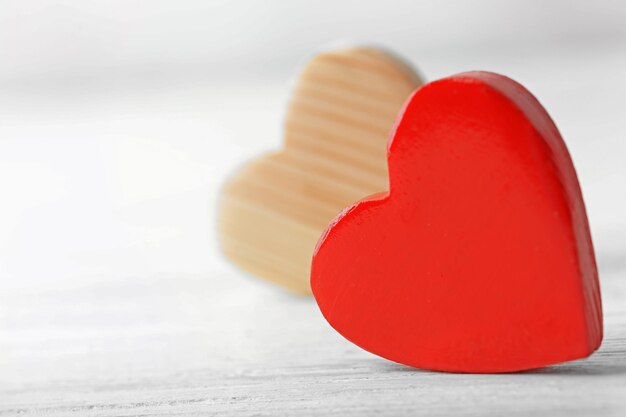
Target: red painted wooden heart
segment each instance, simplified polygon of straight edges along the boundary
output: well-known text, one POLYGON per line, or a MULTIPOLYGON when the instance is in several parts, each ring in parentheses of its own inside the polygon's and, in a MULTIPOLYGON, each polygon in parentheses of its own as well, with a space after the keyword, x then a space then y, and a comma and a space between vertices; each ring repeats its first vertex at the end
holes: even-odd
POLYGON ((312 262, 311 287, 324 317, 342 335, 364 349, 391 360, 425 369, 458 372, 507 372, 534 368, 588 356, 599 347, 602 337, 602 315, 596 265, 583 200, 571 159, 555 125, 537 100, 522 86, 504 76, 476 71, 433 82, 417 90, 403 108, 388 144, 390 192, 373 196, 349 207, 331 223, 319 241, 312 262))

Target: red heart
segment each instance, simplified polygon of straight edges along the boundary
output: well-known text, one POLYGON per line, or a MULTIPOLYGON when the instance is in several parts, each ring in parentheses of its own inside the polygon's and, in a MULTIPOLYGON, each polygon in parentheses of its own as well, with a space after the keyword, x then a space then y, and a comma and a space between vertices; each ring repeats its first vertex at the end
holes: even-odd
POLYGON ((595 259, 582 196, 572 161, 554 123, 538 101, 522 86, 502 75, 473 71, 437 81, 416 90, 401 112, 388 144, 390 191, 361 201, 346 209, 331 223, 319 241, 312 261, 311 286, 323 315, 338 332, 362 348, 393 361, 425 369, 458 372, 506 372, 523 370, 586 357, 599 347, 602 337, 602 311, 595 259))

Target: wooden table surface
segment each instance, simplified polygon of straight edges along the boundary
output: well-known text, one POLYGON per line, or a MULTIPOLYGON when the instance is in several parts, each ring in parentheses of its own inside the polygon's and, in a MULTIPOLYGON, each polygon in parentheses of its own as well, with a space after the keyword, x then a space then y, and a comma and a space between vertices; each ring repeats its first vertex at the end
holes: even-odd
POLYGON ((395 364, 363 351, 343 339, 326 324, 312 299, 292 296, 241 273, 222 259, 215 245, 214 204, 221 183, 244 159, 280 145, 280 123, 288 91, 284 79, 240 85, 236 82, 214 84, 202 79, 176 80, 164 88, 160 79, 140 79, 134 84, 96 86, 74 82, 48 87, 28 84, 0 86, 0 285, 0 416, 27 415, 128 416, 225 414, 244 415, 456 415, 626 415, 626 168, 623 163, 626 153, 624 108, 626 60, 622 49, 590 49, 584 57, 576 51, 540 51, 530 54, 413 57, 430 80, 467 69, 483 68, 503 72, 525 83, 549 109, 571 150, 586 199, 599 262, 605 318, 605 338, 600 351, 585 360, 517 374, 475 375, 426 372, 395 364))
POLYGON ((626 286, 621 269, 603 279, 607 331, 601 350, 588 359, 519 374, 491 375, 446 374, 416 370, 368 354, 343 339, 325 323, 312 300, 290 296, 239 277, 231 270, 207 275, 164 275, 141 279, 108 281, 85 285, 61 292, 52 290, 8 295, 4 292, 0 298, 4 313, 0 415, 105 416, 224 414, 253 415, 297 414, 336 415, 368 414, 479 415, 624 415, 626 395, 626 286))

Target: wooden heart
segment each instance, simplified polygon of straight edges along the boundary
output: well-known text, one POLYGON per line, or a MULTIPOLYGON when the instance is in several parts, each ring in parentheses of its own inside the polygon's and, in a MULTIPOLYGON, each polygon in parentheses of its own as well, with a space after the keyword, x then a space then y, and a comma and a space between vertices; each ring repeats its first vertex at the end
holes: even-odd
POLYGON ((225 255, 244 270, 298 293, 310 294, 309 278, 312 253, 319 236, 329 221, 347 205, 376 191, 387 189, 386 142, 395 116, 412 91, 421 84, 419 77, 408 65, 388 53, 373 48, 358 47, 325 52, 314 57, 305 67, 295 87, 286 118, 284 149, 251 162, 238 171, 223 188, 219 213, 220 244, 225 255))
POLYGON ((602 314, 596 264, 581 192, 571 159, 555 125, 538 101, 524 87, 505 77, 491 73, 478 72, 461 74, 422 86, 409 100, 389 141, 390 191, 355 203, 332 222, 320 240, 314 256, 311 278, 313 293, 324 316, 337 331, 366 350, 395 361, 425 369, 460 372, 508 372, 533 368, 585 357, 599 347, 602 337, 602 314))

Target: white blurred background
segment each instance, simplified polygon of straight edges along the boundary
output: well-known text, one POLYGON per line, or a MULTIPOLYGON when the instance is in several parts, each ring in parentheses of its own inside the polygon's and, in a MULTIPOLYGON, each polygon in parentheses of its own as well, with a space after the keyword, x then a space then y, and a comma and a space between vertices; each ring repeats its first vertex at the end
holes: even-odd
POLYGON ((0 0, 0 287, 5 296, 34 287, 64 288, 103 279, 124 280, 164 273, 206 273, 226 267, 215 244, 214 206, 220 183, 238 165, 261 152, 279 147, 289 82, 309 55, 335 41, 372 43, 386 46, 407 58, 430 80, 466 70, 481 69, 501 72, 522 82, 541 100, 558 124, 574 158, 587 202, 593 234, 602 270, 626 268, 626 19, 625 1, 414 1, 274 1, 0 0))

